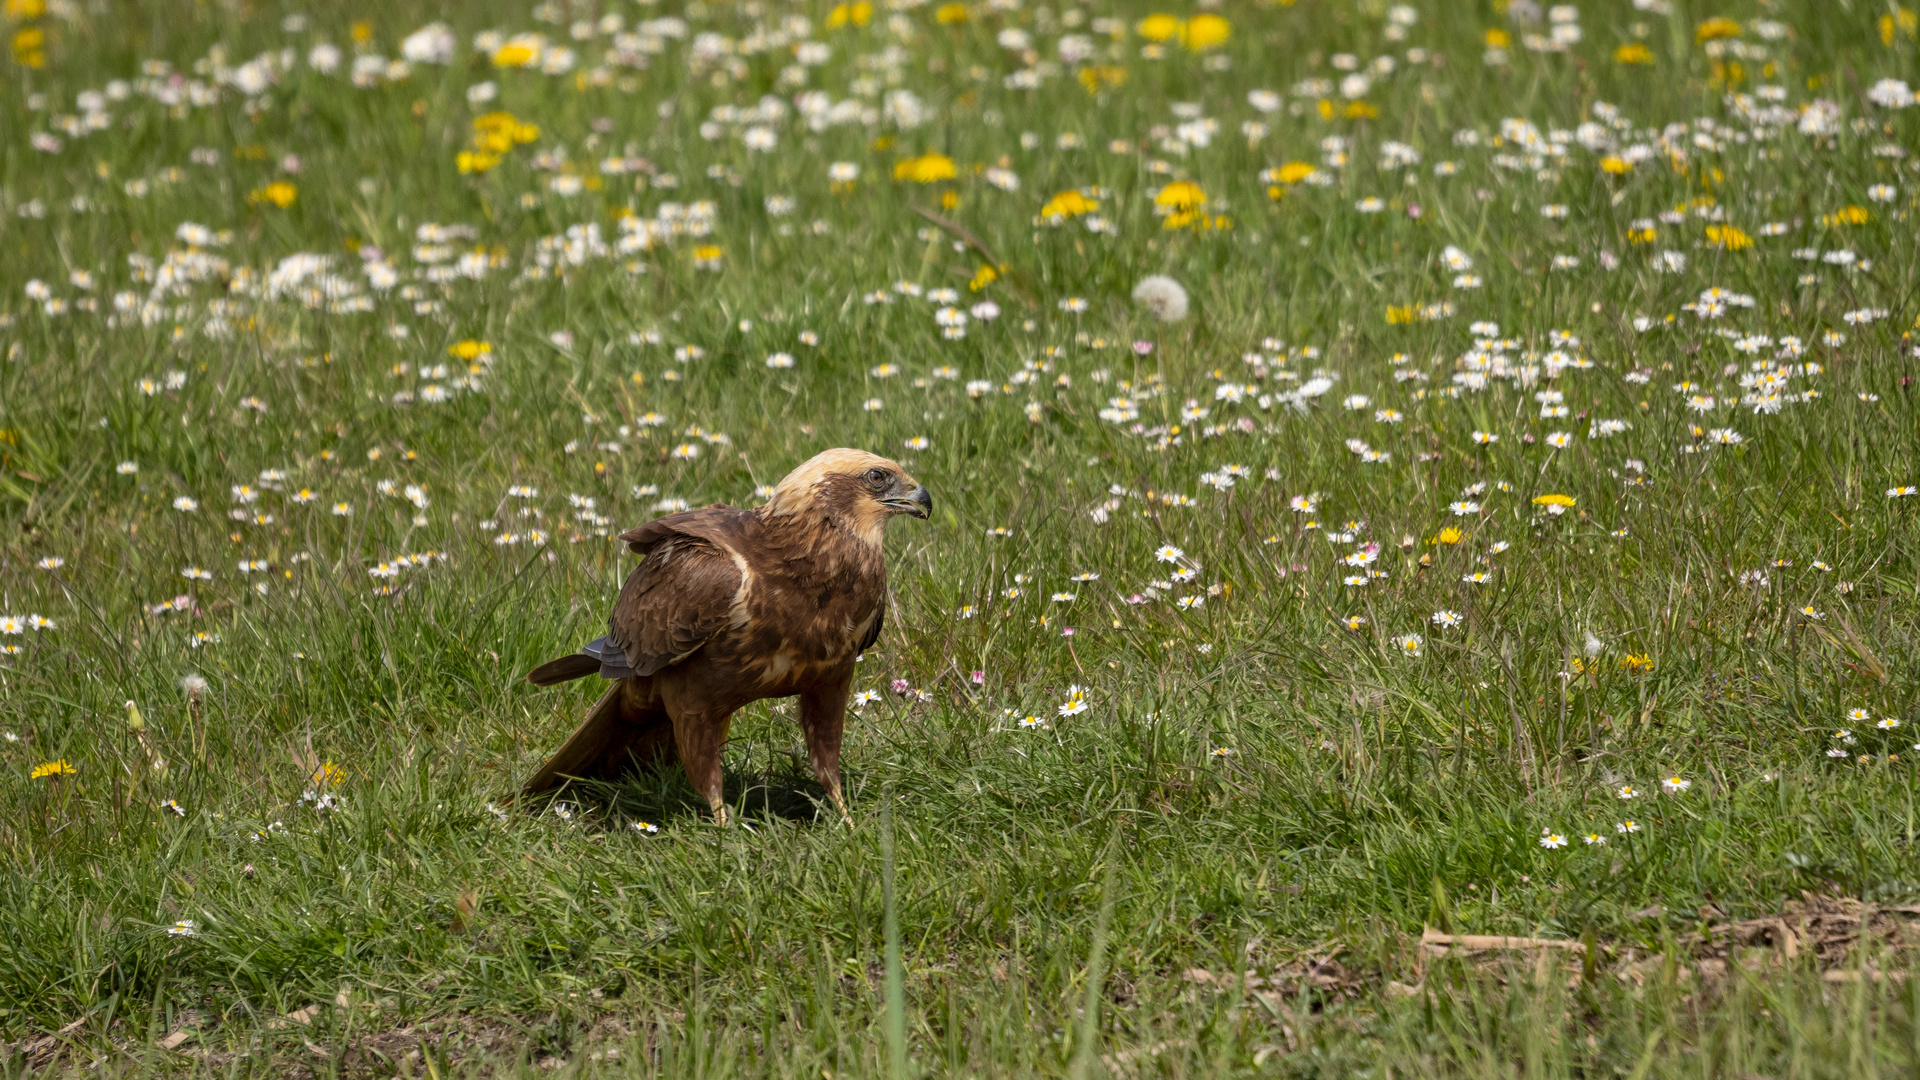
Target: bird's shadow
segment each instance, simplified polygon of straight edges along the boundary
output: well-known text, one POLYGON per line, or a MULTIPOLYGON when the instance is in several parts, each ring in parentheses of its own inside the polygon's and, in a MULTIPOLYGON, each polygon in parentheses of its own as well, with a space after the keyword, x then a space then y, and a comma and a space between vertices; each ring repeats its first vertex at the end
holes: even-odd
MULTIPOLYGON (((575 780, 529 807, 569 803, 594 809, 611 826, 624 827, 643 822, 657 824, 683 819, 708 819, 711 813, 677 764, 636 765, 614 781, 575 780)), ((803 759, 790 755, 774 755, 771 761, 759 756, 752 767, 722 768, 723 795, 730 813, 747 823, 781 821, 799 824, 834 821, 839 818, 825 791, 803 759)))

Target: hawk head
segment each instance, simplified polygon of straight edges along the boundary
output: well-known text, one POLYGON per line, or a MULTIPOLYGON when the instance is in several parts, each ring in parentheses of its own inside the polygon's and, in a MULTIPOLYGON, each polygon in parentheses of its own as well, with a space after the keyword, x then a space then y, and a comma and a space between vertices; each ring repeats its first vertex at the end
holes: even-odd
POLYGON ((858 449, 839 448, 822 452, 793 470, 777 485, 764 510, 770 519, 797 517, 840 523, 871 543, 878 544, 886 522, 899 513, 923 519, 929 518, 932 502, 929 492, 896 462, 858 449))

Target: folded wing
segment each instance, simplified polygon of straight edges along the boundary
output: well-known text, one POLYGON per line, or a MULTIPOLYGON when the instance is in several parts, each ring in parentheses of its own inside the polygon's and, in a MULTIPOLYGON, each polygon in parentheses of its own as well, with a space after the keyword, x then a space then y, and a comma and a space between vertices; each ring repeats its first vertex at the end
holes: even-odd
POLYGON ((746 564, 729 543, 747 512, 727 507, 715 507, 657 519, 621 536, 633 550, 644 555, 641 565, 628 577, 610 615, 608 642, 623 658, 632 675, 648 676, 691 655, 722 629, 744 627, 752 578, 746 564))

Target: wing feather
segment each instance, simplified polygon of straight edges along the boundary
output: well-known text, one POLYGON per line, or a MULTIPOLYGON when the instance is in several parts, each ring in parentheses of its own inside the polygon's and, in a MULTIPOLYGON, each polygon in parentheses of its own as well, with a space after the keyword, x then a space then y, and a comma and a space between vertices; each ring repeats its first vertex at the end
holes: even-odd
POLYGON ((610 642, 626 655, 627 665, 635 675, 648 676, 691 655, 724 627, 741 625, 747 573, 728 543, 740 524, 733 519, 747 513, 724 506, 659 518, 621 536, 633 550, 645 554, 642 563, 628 576, 609 619, 610 642))
POLYGON ((884 623, 884 601, 875 611, 871 628, 858 644, 855 651, 856 655, 864 652, 871 648, 880 638, 884 623))

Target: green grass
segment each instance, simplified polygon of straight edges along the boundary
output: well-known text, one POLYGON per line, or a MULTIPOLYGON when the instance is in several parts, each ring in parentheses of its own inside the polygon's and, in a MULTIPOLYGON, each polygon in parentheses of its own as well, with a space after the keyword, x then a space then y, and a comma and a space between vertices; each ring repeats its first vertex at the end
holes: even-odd
POLYGON ((0 111, 0 614, 54 621, 0 636, 0 702, 0 1071, 439 1076, 565 1068, 596 1075, 1904 1076, 1920 1066, 1920 1008, 1900 906, 1920 901, 1914 762, 1920 549, 1920 428, 1913 410, 1917 111, 1871 103, 1879 79, 1917 80, 1911 16, 1864 3, 1584 4, 1569 52, 1532 51, 1523 4, 1426 4, 1398 42, 1385 3, 1231 5, 1221 48, 1143 56, 1145 9, 879 10, 838 28, 826 2, 458 8, 453 60, 353 87, 352 21, 384 58, 436 11, 407 3, 349 13, 236 3, 42 6, 11 2, 0 111), (882 695, 851 722, 845 761, 854 828, 824 812, 786 704, 743 711, 725 761, 736 826, 716 829, 678 773, 644 777, 552 807, 499 810, 600 689, 533 690, 522 673, 598 634, 631 558, 610 538, 673 499, 743 505, 811 453, 846 444, 895 455, 935 493, 934 520, 896 523, 888 540, 894 608, 858 682, 882 695), (556 261, 554 236, 710 201, 712 233, 556 261), (715 110, 810 90, 876 114, 816 130, 790 112, 766 153, 715 110), (181 75, 181 104, 107 94, 105 131, 65 134, 77 97, 164 60, 181 75), (539 31, 577 54, 566 73, 494 69, 474 34, 539 31), (606 63, 601 15, 689 22, 640 68, 606 63), (1424 928, 1584 941, 1590 950, 1433 956, 1424 928), (1101 50, 1026 91, 1003 80, 1030 63, 994 37, 1020 28, 1046 61, 1076 32, 1101 50), (231 232, 201 277, 157 291, 182 221, 231 232), (539 128, 482 174, 456 168, 489 109, 539 128), (1466 385, 1477 320, 1498 322, 1512 366, 1583 365, 1466 385), (184 84, 287 47, 264 90, 193 99, 184 84), (953 341, 899 281, 1001 307, 953 341), (1624 116, 1529 162, 1503 118, 1574 133, 1606 101, 1624 116), (1828 911, 1789 959, 1776 936, 1728 946, 1728 924, 1828 911), (1159 326, 1128 295, 1153 272, 1185 284, 1194 313, 1159 326), (1204 188, 1210 228, 1165 229, 1154 195, 1182 178, 1204 188), (1037 219, 1052 194, 1092 187, 1112 235, 1037 219), (330 256, 331 295, 262 285, 298 251, 330 256), (1777 415, 1740 403, 1762 362, 1791 366, 1777 415), (1348 106, 1337 53, 1398 60, 1348 106), (952 181, 893 182, 896 160, 949 154, 952 181), (1174 103, 1194 103, 1218 130, 1178 154, 1174 103), (1713 286, 1754 298, 1710 320, 1685 307, 1713 286), (1326 369, 1339 380, 1298 409, 1272 400, 1326 369), (781 73, 807 38, 833 47, 798 83, 781 73), (760 45, 699 60, 696 34, 752 41, 760 45), (924 122, 902 128, 886 94, 916 93, 924 122), (367 244, 399 275, 390 291, 369 285, 367 244), (1470 255, 1479 288, 1456 287, 1447 246, 1470 255), (430 279, 477 248, 484 275, 430 279), (331 75, 306 59, 325 40, 347 54, 331 75), (435 253, 423 223, 473 226, 435 253), (1261 173, 1292 161, 1319 175, 1278 185, 1261 173), (1388 140, 1420 151, 1408 169, 1379 162, 1388 140), (1740 36, 1703 41, 1711 17, 1736 19, 1740 36))

